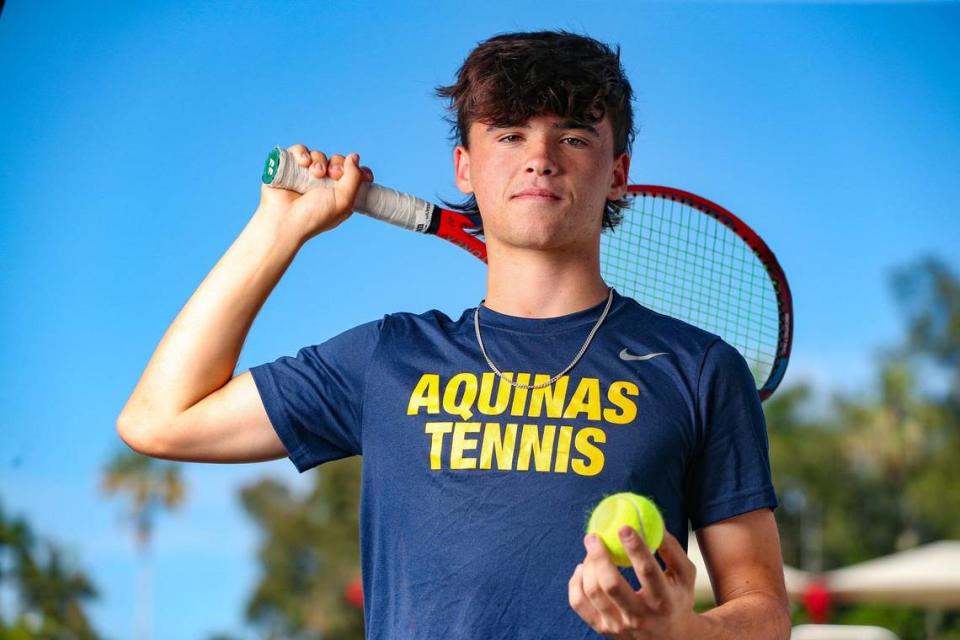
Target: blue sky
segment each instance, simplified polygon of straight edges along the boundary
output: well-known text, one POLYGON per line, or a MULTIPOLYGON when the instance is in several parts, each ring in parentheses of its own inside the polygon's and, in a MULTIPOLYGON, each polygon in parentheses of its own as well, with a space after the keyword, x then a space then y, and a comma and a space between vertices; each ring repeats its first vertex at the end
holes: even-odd
MULTIPOLYGON (((246 223, 257 204, 262 161, 272 145, 301 142, 327 151, 358 151, 380 181, 428 197, 456 197, 442 105, 430 91, 450 79, 474 43, 503 31, 565 28, 621 45, 623 61, 637 94, 632 182, 677 186, 715 200, 753 224, 777 254, 791 282, 796 312, 795 353, 784 384, 810 380, 823 388, 864 389, 876 351, 896 339, 902 327, 886 283, 892 268, 925 254, 936 254, 958 269, 960 179, 960 4, 711 4, 550 2, 426 3, 186 2, 84 3, 8 1, 0 20, 0 134, 11 154, 0 178, 2 417, 0 432, 0 500, 74 553, 102 591, 92 610, 97 627, 111 638, 132 637, 136 565, 131 536, 120 526, 118 506, 97 493, 98 471, 118 442, 113 422, 169 323, 246 223)), ((277 358, 390 311, 438 309, 454 314, 483 298, 483 265, 451 246, 357 217, 304 247, 256 320, 243 350, 237 371, 277 358)), ((240 510, 235 488, 267 474, 301 486, 308 479, 285 460, 260 465, 189 465, 185 470, 191 497, 183 510, 159 520, 154 551, 154 638, 196 638, 241 627, 243 604, 256 579, 256 532, 240 510)))

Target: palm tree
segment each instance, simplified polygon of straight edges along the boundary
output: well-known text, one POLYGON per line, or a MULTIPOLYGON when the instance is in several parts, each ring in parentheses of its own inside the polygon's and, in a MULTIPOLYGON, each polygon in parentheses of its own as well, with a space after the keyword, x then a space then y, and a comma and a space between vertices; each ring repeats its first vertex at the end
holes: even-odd
POLYGON ((34 630, 38 637, 67 637, 79 640, 91 640, 97 637, 88 620, 82 606, 83 601, 96 598, 97 590, 87 576, 73 568, 62 550, 54 544, 47 542, 38 549, 38 559, 24 558, 19 567, 19 580, 21 584, 21 596, 27 609, 39 613, 39 629, 34 630))
MULTIPOLYGON (((0 502, 0 599, 6 594, 19 591, 18 573, 17 569, 21 562, 30 555, 30 550, 34 543, 33 534, 26 522, 21 519, 7 516, 0 502)), ((6 628, 3 620, 4 602, 0 601, 0 631, 6 628)))
POLYGON ((67 560, 65 552, 52 542, 39 539, 25 520, 13 517, 8 518, 0 503, 0 593, 10 593, 15 599, 10 608, 13 618, 9 626, 0 614, 0 638, 53 637, 74 638, 78 640, 93 640, 97 637, 83 608, 84 602, 96 598, 97 591, 90 579, 67 560))
POLYGON ((906 363, 895 361, 883 362, 878 378, 879 393, 875 397, 864 399, 838 399, 837 406, 845 428, 841 438, 847 458, 861 476, 873 480, 880 491, 885 504, 895 515, 894 547, 899 550, 913 547, 922 541, 922 531, 918 528, 920 519, 908 488, 925 469, 929 468, 936 454, 945 444, 941 431, 946 417, 941 407, 919 393, 915 374, 906 363))
POLYGON ((142 640, 147 640, 150 635, 151 620, 150 607, 150 576, 147 556, 156 516, 160 509, 175 509, 185 500, 185 488, 180 471, 181 467, 178 463, 162 462, 122 448, 113 457, 104 468, 100 487, 106 495, 119 494, 126 496, 128 503, 127 517, 133 526, 136 547, 141 560, 137 592, 137 619, 138 637, 142 640))

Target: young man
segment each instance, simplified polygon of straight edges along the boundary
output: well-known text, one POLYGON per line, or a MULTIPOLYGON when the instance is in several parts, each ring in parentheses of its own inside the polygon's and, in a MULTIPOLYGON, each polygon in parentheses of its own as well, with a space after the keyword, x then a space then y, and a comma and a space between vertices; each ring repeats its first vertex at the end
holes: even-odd
POLYGON ((370 638, 593 638, 788 638, 790 626, 776 526, 764 421, 752 377, 739 354, 717 337, 642 307, 608 288, 599 274, 599 234, 615 223, 627 183, 632 135, 631 90, 615 52, 588 37, 547 32, 500 35, 479 45, 466 59, 455 84, 441 89, 456 115, 455 178, 481 216, 489 260, 486 299, 454 320, 437 311, 393 314, 231 378, 244 338, 259 309, 303 243, 347 219, 360 181, 374 179, 355 154, 329 156, 298 144, 290 148, 315 175, 335 178, 336 187, 301 194, 264 187, 252 220, 179 314, 158 347, 117 423, 122 439, 143 454, 176 460, 248 462, 289 456, 301 473, 328 460, 363 454, 361 532, 366 631, 370 638), (636 535, 623 537, 635 571, 619 571, 598 539, 582 535, 586 516, 602 496, 629 490, 650 496, 662 510, 668 530, 657 561, 636 535), (685 555, 688 519, 697 532, 720 606, 702 615, 693 611, 694 568, 685 555), (663 353, 644 362, 617 357, 627 346, 633 353, 663 353))

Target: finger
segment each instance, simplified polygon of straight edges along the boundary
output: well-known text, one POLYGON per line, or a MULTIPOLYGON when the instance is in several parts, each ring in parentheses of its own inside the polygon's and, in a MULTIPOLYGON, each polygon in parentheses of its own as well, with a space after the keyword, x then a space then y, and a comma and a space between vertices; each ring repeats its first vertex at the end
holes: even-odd
POLYGON ((364 180, 370 182, 374 182, 374 175, 372 171, 369 167, 361 166, 361 171, 363 175, 364 180))
POLYGON ((653 609, 658 609, 663 603, 667 593, 667 585, 663 571, 641 537, 632 527, 624 526, 619 532, 621 541, 641 584, 641 596, 645 604, 653 609))
POLYGON ((327 175, 335 180, 340 178, 343 174, 343 167, 345 159, 343 155, 337 154, 331 156, 327 165, 327 175))
POLYGON ((668 532, 665 532, 664 538, 658 551, 659 554, 667 566, 668 574, 675 574, 680 583, 686 585, 694 584, 696 577, 696 565, 692 562, 684 551, 678 540, 668 532))
POLYGON ((342 203, 345 210, 350 208, 356 197, 357 192, 362 181, 362 174, 359 167, 359 155, 354 153, 349 155, 343 165, 341 177, 337 179, 335 187, 336 199, 338 203, 342 203))
POLYGON ((584 592, 583 587, 583 573, 584 569, 582 564, 578 564, 573 574, 568 582, 568 600, 571 607, 588 625, 593 626, 600 624, 600 615, 584 592))
POLYGON ((311 160, 309 150, 304 144, 296 144, 287 148, 287 151, 292 154, 297 163, 302 166, 306 166, 310 164, 311 160))
POLYGON ((317 151, 312 151, 310 155, 312 164, 310 165, 310 169, 314 176, 318 177, 322 177, 326 175, 327 163, 327 157, 323 152, 317 151))
POLYGON ((594 533, 585 537, 585 545, 587 549, 587 556, 584 563, 584 592, 601 615, 611 621, 622 621, 625 617, 635 615, 642 612, 637 595, 618 569, 613 563, 603 542, 594 533))

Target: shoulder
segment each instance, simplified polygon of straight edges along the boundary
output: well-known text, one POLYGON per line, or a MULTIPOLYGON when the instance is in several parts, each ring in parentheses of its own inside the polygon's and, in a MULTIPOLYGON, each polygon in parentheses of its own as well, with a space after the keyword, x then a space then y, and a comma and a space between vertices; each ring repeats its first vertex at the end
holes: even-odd
POLYGON ((621 296, 620 321, 630 327, 634 327, 649 336, 662 342, 664 346, 702 356, 712 349, 713 344, 722 340, 719 336, 685 321, 656 311, 643 305, 631 297, 621 296))
POLYGON ((756 394, 756 381, 748 363, 742 354, 735 348, 725 341, 719 338, 709 345, 703 359, 700 375, 700 391, 701 395, 709 394, 710 389, 719 389, 725 394, 729 394, 739 390, 746 392, 751 398, 756 394))
POLYGON ((468 330, 472 330, 472 309, 463 311, 460 317, 453 319, 444 312, 436 308, 420 312, 400 311, 387 314, 380 320, 381 341, 401 341, 440 342, 453 339, 468 330))
POLYGON ((457 327, 468 315, 466 310, 459 320, 454 320, 441 310, 435 309, 431 309, 421 312, 413 312, 403 311, 386 314, 382 320, 384 330, 397 331, 424 330, 447 330, 457 327))

